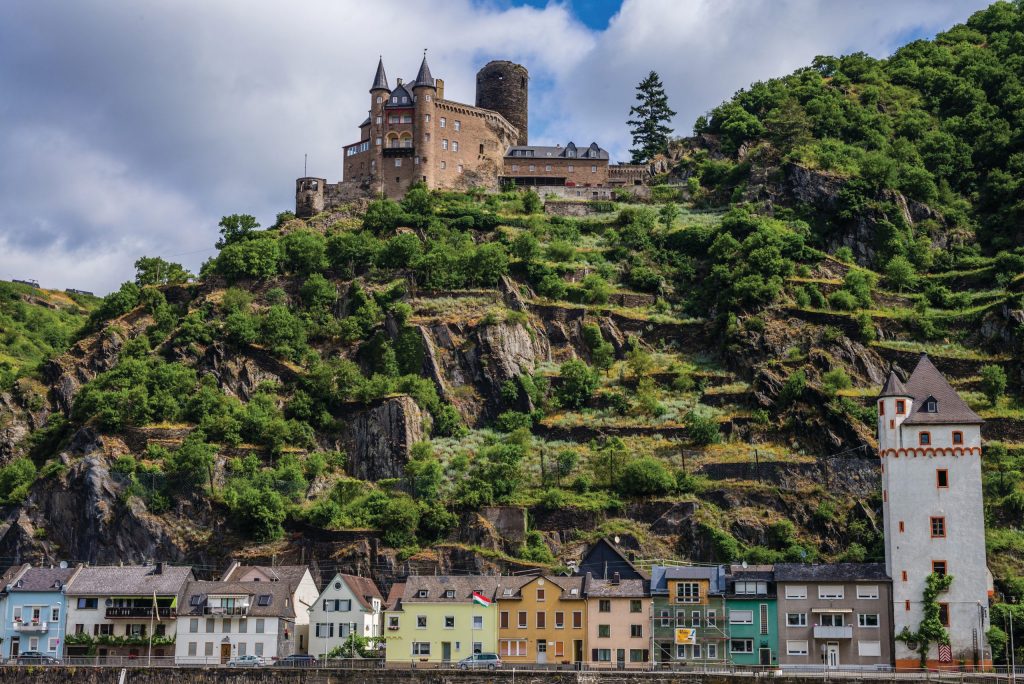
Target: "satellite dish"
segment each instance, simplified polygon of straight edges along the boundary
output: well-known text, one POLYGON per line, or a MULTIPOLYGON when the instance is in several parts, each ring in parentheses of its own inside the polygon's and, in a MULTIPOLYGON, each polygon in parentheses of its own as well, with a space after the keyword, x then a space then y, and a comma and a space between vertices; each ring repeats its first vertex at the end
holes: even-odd
POLYGON ((614 542, 617 544, 621 543, 620 542, 620 538, 617 534, 614 538, 614 542))
POLYGON ((746 560, 744 560, 743 562, 742 560, 741 566, 743 569, 747 569, 748 568, 748 564, 746 560))
POLYGON ((66 561, 61 561, 58 566, 62 569, 67 569, 68 567, 68 562, 66 561))

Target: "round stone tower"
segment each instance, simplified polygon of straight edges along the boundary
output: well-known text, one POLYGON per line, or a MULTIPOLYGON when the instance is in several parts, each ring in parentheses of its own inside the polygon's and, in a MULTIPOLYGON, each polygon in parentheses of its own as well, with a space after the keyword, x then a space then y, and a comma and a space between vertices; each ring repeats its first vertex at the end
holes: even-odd
POLYGON ((296 180, 296 206, 295 213, 297 217, 306 218, 313 216, 323 211, 325 207, 325 199, 324 194, 326 179, 311 177, 303 177, 296 180))
POLYGON ((488 63, 477 73, 476 84, 476 106, 498 112, 519 130, 517 145, 528 145, 528 71, 524 66, 505 60, 496 60, 488 63))

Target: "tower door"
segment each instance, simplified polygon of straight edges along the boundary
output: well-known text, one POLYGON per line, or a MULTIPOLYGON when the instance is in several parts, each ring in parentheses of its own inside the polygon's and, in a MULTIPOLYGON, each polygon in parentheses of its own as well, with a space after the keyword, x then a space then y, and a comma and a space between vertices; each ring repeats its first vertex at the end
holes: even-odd
POLYGON ((838 642, 828 642, 826 649, 826 663, 829 668, 834 668, 840 666, 839 647, 838 642))

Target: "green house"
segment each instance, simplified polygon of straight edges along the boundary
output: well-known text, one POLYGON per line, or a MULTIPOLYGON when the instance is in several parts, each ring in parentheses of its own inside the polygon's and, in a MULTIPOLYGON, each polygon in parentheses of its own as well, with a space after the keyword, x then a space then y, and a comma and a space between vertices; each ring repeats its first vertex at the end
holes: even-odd
POLYGON ((727 614, 726 625, 729 639, 728 654, 729 663, 739 666, 778 667, 779 645, 776 592, 773 565, 743 566, 733 565, 726 577, 725 601, 727 614))

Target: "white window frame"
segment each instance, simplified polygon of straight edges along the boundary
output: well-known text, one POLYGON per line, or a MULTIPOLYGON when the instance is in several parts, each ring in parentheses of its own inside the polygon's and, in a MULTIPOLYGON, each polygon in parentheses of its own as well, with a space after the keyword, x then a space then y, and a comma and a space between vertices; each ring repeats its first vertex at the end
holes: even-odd
POLYGON ((729 609, 729 624, 744 625, 752 625, 754 622, 754 610, 737 610, 729 609))
POLYGON ((872 640, 870 641, 858 641, 857 647, 858 649, 858 656, 863 657, 881 657, 881 642, 878 640, 872 640))
POLYGON ((860 628, 871 629, 878 629, 880 626, 880 615, 876 613, 875 614, 867 613, 858 614, 858 625, 860 628), (869 618, 873 618, 875 624, 866 624, 869 618))
POLYGON ((786 640, 786 654, 789 656, 800 656, 805 657, 809 655, 809 644, 808 640, 786 640))
POLYGON ((461 131, 461 121, 456 119, 453 123, 454 130, 457 132, 461 131))
POLYGON ((785 598, 789 600, 806 600, 808 595, 806 585, 787 585, 785 588, 785 598))
POLYGON ((879 585, 858 585, 856 595, 858 599, 867 600, 875 600, 880 598, 880 594, 879 585))
POLYGON ((476 630, 483 629, 483 616, 475 615, 471 617, 473 620, 472 625, 472 629, 476 630))
POLYGON ((843 585, 818 585, 818 600, 844 600, 845 592, 843 585))
POLYGON ((786 627, 807 627, 807 613, 786 613, 786 627), (795 622, 791 621, 791 618, 796 618, 795 622))
POLYGON ((417 629, 426 629, 428 625, 427 615, 416 615, 416 623, 417 629))
POLYGON ((431 654, 431 642, 427 641, 414 641, 411 645, 411 655, 414 657, 422 657, 424 656, 429 657, 431 654))
POLYGON ((717 651, 717 644, 712 642, 706 644, 706 659, 711 660, 715 660, 718 658, 717 651))

